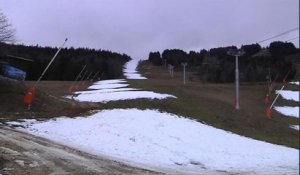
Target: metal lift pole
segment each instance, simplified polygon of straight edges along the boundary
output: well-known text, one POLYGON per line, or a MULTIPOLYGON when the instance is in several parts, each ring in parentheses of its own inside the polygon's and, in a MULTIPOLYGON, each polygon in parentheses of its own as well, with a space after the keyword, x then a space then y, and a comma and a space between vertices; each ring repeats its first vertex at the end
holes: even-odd
POLYGON ((40 77, 39 78, 36 82, 33 87, 36 87, 38 83, 39 83, 41 79, 44 75, 54 60, 60 51, 67 41, 68 40, 67 37, 62 45, 53 57, 47 66, 44 70, 40 77))

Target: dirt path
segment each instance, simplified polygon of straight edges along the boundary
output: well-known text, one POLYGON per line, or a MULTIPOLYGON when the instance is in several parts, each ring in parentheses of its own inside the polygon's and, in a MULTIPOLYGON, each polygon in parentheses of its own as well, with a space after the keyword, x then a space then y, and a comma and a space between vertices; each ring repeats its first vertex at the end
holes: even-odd
POLYGON ((19 174, 28 174, 32 175, 45 174, 103 174, 145 174, 151 175, 160 173, 128 166, 119 162, 92 155, 61 145, 55 143, 48 140, 31 135, 9 128, 0 125, 0 175, 19 174))

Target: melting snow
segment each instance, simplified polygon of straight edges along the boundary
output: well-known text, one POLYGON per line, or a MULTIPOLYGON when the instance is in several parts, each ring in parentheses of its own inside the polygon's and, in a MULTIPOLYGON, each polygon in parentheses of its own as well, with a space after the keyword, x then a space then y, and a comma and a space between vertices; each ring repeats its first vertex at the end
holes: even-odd
POLYGON ((152 110, 124 109, 116 109, 114 110, 104 110, 88 117, 66 118, 60 118, 43 122, 24 122, 24 126, 27 126, 26 131, 32 134, 50 139, 69 146, 94 154, 112 156, 126 162, 135 163, 145 165, 152 167, 172 169, 184 173, 198 173, 205 169, 250 174, 299 174, 299 150, 282 146, 270 144, 265 142, 244 137, 228 132, 179 116, 152 110))
POLYGON ((299 125, 291 125, 290 127, 294 129, 299 131, 299 125))
POLYGON ((276 93, 281 95, 282 97, 283 98, 287 100, 291 100, 299 102, 299 91, 283 90, 277 90, 276 93))
POLYGON ((102 89, 98 90, 82 91, 78 91, 74 93, 77 94, 88 94, 103 93, 117 92, 124 91, 128 91, 139 90, 135 88, 118 88, 116 89, 102 89))
POLYGON ((129 86, 129 84, 114 83, 110 83, 106 84, 101 81, 97 82, 93 85, 87 88, 90 89, 107 89, 120 88, 129 86))
POLYGON ((287 106, 281 107, 278 106, 274 107, 275 110, 284 115, 294 117, 299 118, 299 107, 293 107, 287 106))
POLYGON ((299 81, 294 81, 296 82, 289 82, 292 84, 298 85, 299 87, 299 81))
POLYGON ((113 84, 120 83, 124 83, 127 81, 124 79, 115 79, 111 80, 104 80, 94 83, 95 84, 100 84, 98 85, 105 84, 113 84))
POLYGON ((132 59, 132 60, 126 63, 124 70, 124 74, 127 78, 128 79, 146 79, 146 78, 139 74, 136 70, 138 63, 141 60, 132 59))
POLYGON ((139 99, 143 98, 152 99, 160 99, 171 98, 175 98, 177 97, 167 94, 162 94, 156 93, 149 91, 114 91, 116 92, 106 93, 89 93, 79 94, 75 97, 73 97, 74 100, 85 102, 100 102, 105 103, 111 101, 126 100, 139 99))
MULTIPOLYGON (((104 80, 95 82, 92 86, 88 87, 89 91, 81 91, 75 92, 73 97, 71 96, 66 96, 66 98, 71 98, 78 101, 87 102, 98 102, 105 103, 110 101, 127 100, 146 98, 149 99, 159 99, 172 98, 176 98, 175 96, 167 94, 162 94, 149 91, 141 91, 137 89, 133 88, 128 88, 129 85, 125 79, 116 79, 112 80, 104 80)), ((124 71, 128 79, 145 79, 141 76, 135 71, 138 61, 139 60, 133 60, 128 62, 124 71)))

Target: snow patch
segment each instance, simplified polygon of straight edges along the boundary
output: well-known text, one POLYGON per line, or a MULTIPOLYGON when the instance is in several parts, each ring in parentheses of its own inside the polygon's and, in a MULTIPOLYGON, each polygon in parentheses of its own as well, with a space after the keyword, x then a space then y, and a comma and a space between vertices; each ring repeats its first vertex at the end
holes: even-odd
POLYGON ((299 130, 299 125, 291 125, 290 127, 293 129, 300 131, 299 130))
POLYGON ((294 81, 296 82, 290 82, 290 84, 294 84, 299 86, 299 81, 294 81))
POLYGON ((299 102, 299 91, 283 90, 277 90, 276 93, 281 95, 282 97, 283 98, 287 100, 291 100, 299 102))
POLYGON ((273 108, 280 113, 284 115, 294 117, 299 118, 299 107, 295 107, 285 106, 282 107, 276 106, 273 108))
POLYGON ((140 89, 132 88, 118 88, 116 89, 102 89, 98 90, 82 91, 78 91, 74 93, 77 94, 88 94, 103 93, 109 93, 113 92, 128 91, 135 91, 140 89))
POLYGON ((110 83, 108 84, 95 84, 88 87, 88 89, 110 89, 117 88, 121 88, 129 86, 129 84, 113 83, 115 84, 110 83))
POLYGON ((149 91, 123 91, 125 92, 119 91, 121 92, 102 93, 89 93, 79 94, 72 98, 78 101, 87 102, 98 102, 105 103, 111 101, 126 100, 139 99, 143 98, 152 99, 158 99, 173 98, 177 98, 173 95, 156 93, 149 91))
POLYGON ((167 113, 162 113, 155 110, 121 109, 104 110, 92 115, 88 117, 66 118, 60 118, 43 122, 33 123, 25 130, 32 134, 50 139, 63 144, 97 155, 106 155, 115 157, 128 163, 129 162, 160 168, 170 168, 182 173, 192 172, 196 174, 202 169, 237 173, 242 172, 253 174, 299 174, 299 150, 283 146, 275 145, 245 137, 222 130, 179 116, 167 113))
POLYGON ((15 160, 16 163, 22 167, 26 166, 25 165, 25 164, 24 160, 15 160))
POLYGON ((111 80, 103 80, 95 82, 94 84, 102 85, 103 84, 115 84, 120 83, 124 83, 127 81, 124 79, 113 79, 111 80))
POLYGON ((125 66, 123 71, 125 76, 126 76, 127 79, 146 79, 148 78, 144 77, 136 71, 136 70, 138 63, 141 60, 133 59, 131 61, 127 62, 125 66))

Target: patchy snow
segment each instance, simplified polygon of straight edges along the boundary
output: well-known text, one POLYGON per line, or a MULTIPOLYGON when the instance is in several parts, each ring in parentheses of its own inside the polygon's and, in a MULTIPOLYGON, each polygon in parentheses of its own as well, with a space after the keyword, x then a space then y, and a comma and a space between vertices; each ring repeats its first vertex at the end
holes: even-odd
POLYGON ((299 131, 299 125, 291 125, 290 127, 294 129, 299 131))
POLYGON ((121 88, 129 86, 129 84, 113 83, 110 83, 106 84, 95 84, 88 87, 88 89, 110 89, 117 88, 121 88))
POLYGON ((141 60, 133 59, 131 61, 127 62, 125 66, 123 71, 125 76, 126 76, 127 79, 146 79, 148 78, 144 77, 136 71, 136 70, 138 63, 141 60))
POLYGON ((297 107, 283 106, 284 107, 275 106, 274 109, 280 113, 284 115, 294 117, 299 118, 299 107, 295 106, 297 107))
MULTIPOLYGON (((172 98, 176 98, 175 96, 167 94, 162 94, 149 91, 142 91, 138 89, 132 88, 125 88, 130 85, 125 83, 127 83, 127 81, 123 79, 115 79, 113 80, 104 80, 96 82, 87 89, 91 89, 87 91, 82 91, 74 92, 75 95, 73 95, 65 96, 65 98, 73 99, 78 101, 87 102, 98 102, 105 103, 110 101, 127 100, 146 98, 149 99, 159 99, 172 98)), ((131 70, 136 67, 137 61, 136 63, 136 59, 134 62, 130 62, 126 69, 128 73, 129 72, 133 72, 133 74, 136 74, 136 71, 131 70)))
POLYGON ((283 90, 277 90, 276 93, 281 95, 282 97, 283 98, 287 100, 291 100, 299 102, 299 91, 283 90))
POLYGON ((149 91, 114 91, 116 92, 106 93, 85 93, 79 94, 72 98, 78 101, 85 102, 100 102, 105 103, 111 101, 126 100, 139 99, 143 98, 152 99, 159 99, 172 98, 176 98, 175 96, 167 94, 162 94, 149 91))
POLYGON ((124 83, 127 81, 124 79, 112 79, 110 80, 103 80, 95 82, 94 84, 102 85, 103 84, 115 84, 120 83, 124 83))
POLYGON ((135 91, 140 89, 132 88, 118 88, 116 89, 102 89, 98 90, 82 91, 78 91, 74 93, 77 94, 88 94, 103 93, 117 92, 124 91, 135 91))
POLYGON ((294 84, 299 86, 299 81, 294 81, 296 82, 290 82, 290 84, 294 84))
POLYGON ((98 112, 93 115, 88 117, 66 118, 60 118, 43 122, 33 122, 35 121, 24 122, 25 130, 32 134, 50 139, 63 144, 94 154, 112 156, 128 163, 142 165, 146 167, 151 167, 171 169, 183 173, 202 174, 198 172, 205 170, 228 171, 233 173, 252 174, 299 174, 299 150, 282 146, 275 145, 230 133, 189 119, 167 113, 163 113, 153 110, 123 109, 116 109, 114 110, 105 110, 98 112))

